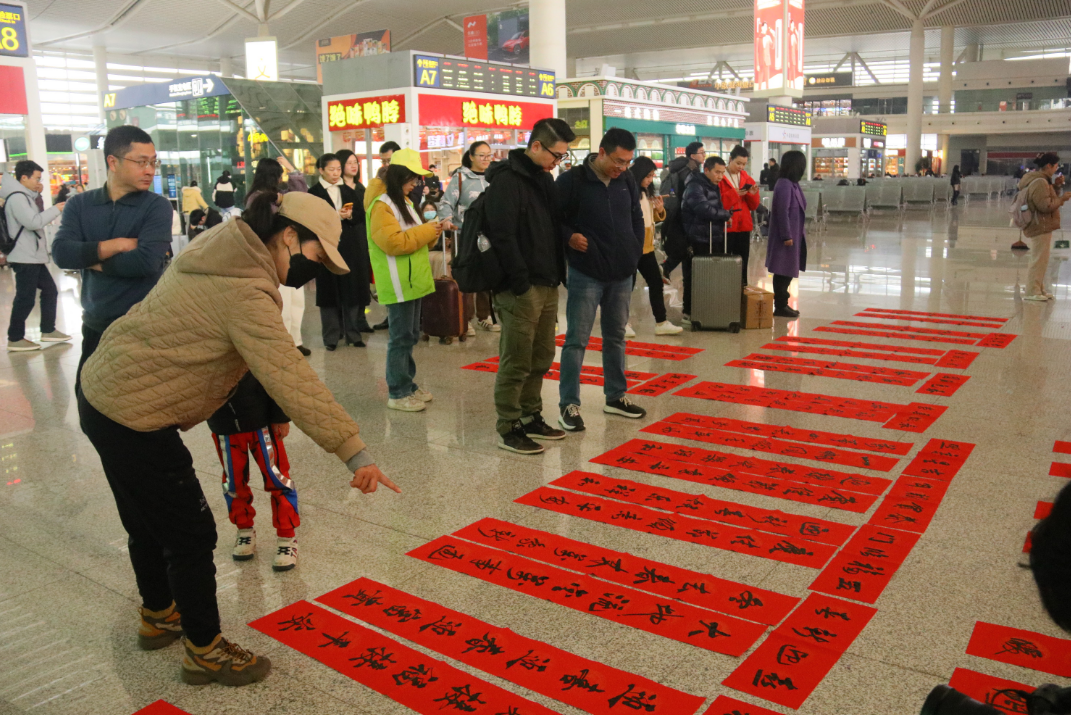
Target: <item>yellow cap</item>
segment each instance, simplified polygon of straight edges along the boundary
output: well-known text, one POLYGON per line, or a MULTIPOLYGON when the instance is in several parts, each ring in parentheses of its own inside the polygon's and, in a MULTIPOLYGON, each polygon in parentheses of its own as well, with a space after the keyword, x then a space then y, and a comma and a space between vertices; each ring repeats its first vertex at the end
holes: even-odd
POLYGON ((421 162, 420 154, 415 150, 408 148, 394 151, 390 158, 391 165, 402 165, 414 173, 423 176, 431 175, 432 172, 423 168, 421 162))

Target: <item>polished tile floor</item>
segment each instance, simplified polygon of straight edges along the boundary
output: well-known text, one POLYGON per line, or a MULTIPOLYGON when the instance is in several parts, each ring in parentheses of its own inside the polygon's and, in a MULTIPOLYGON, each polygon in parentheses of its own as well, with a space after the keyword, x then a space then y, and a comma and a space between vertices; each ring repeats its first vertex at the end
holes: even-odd
MULTIPOLYGON (((681 363, 629 357, 629 369, 661 373, 684 370, 703 379, 854 397, 947 404, 950 409, 923 435, 887 431, 872 423, 664 395, 642 400, 650 416, 640 424, 602 414, 600 387, 582 387, 587 431, 550 446, 543 456, 525 457, 496 450, 491 376, 459 367, 497 354, 496 338, 483 332, 463 344, 422 344, 415 350, 419 384, 436 395, 425 414, 405 414, 385 409, 385 335, 372 336, 366 349, 322 350, 312 295, 303 330, 314 367, 357 421, 379 464, 405 491, 364 496, 350 489, 344 468, 296 430, 287 443, 301 504, 301 565, 289 574, 272 573, 268 503, 258 492, 261 545, 258 559, 238 565, 228 554, 233 537, 219 486, 220 466, 204 424, 184 435, 219 526, 218 586, 225 633, 245 646, 270 654, 276 666, 267 682, 243 689, 191 688, 178 681, 178 646, 147 654, 134 649, 137 597, 121 527, 95 452, 78 428, 73 392, 78 342, 30 354, 0 353, 0 713, 127 715, 161 697, 191 713, 401 713, 409 710, 247 627, 246 623, 300 599, 311 599, 363 575, 548 643, 711 700, 722 693, 788 712, 720 685, 740 661, 576 612, 409 558, 405 552, 488 515, 794 596, 805 596, 814 570, 679 542, 514 504, 512 500, 577 468, 699 494, 701 486, 592 464, 587 460, 639 435, 639 427, 679 410, 919 443, 934 436, 976 443, 979 447, 951 486, 936 518, 876 604, 878 614, 798 712, 809 714, 901 715, 916 712, 930 688, 947 680, 957 665, 1034 685, 1061 679, 963 654, 975 621, 981 620, 1059 635, 1040 607, 1020 551, 1038 499, 1052 499, 1064 480, 1047 476, 1053 439, 1071 439, 1066 413, 1071 369, 1071 250, 1055 250, 1050 268, 1058 299, 1042 306, 1021 301, 1027 259, 1007 250, 1013 238, 1000 205, 978 202, 952 211, 875 215, 867 225, 842 218, 810 236, 809 270, 793 289, 802 317, 797 321, 776 320, 773 329, 656 338, 642 287, 633 296, 635 339, 703 348, 703 352, 681 363), (951 398, 916 396, 913 388, 723 367, 783 334, 927 347, 956 346, 816 333, 814 328, 869 307, 1009 317, 1004 331, 1020 336, 1006 349, 986 349, 966 372, 971 380, 951 398)), ((736 492, 707 493, 718 498, 858 525, 869 517, 736 492)), ((80 332, 77 277, 61 275, 60 330, 80 332)), ((11 271, 0 271, 0 321, 5 325, 14 289, 11 271)), ((480 676, 563 713, 581 712, 484 674, 480 676)), ((544 383, 547 418, 554 416, 558 383, 544 383)), ((588 353, 587 364, 599 365, 599 353, 588 353)), ((905 365, 851 359, 883 367, 905 365)))

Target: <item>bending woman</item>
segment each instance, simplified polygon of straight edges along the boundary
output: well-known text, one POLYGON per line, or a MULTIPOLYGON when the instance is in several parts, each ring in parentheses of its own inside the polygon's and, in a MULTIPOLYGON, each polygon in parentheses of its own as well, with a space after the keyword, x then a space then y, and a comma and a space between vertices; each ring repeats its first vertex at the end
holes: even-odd
POLYGON ((129 553, 142 601, 138 645, 146 650, 164 647, 185 635, 181 677, 188 684, 244 685, 264 679, 271 663, 221 637, 213 555, 217 539, 215 521, 198 482, 191 455, 179 436, 220 409, 245 373, 250 370, 280 407, 322 448, 337 455, 353 475, 351 485, 368 494, 381 484, 400 491, 375 465, 359 435, 359 429, 299 353, 282 322, 279 284, 298 288, 314 278, 322 263, 339 275, 348 270, 337 249, 341 228, 338 213, 318 197, 296 192, 285 195, 277 207, 277 194, 265 191, 240 217, 207 231, 178 256, 149 295, 106 330, 95 353, 84 366, 77 396, 81 427, 98 452, 123 525, 129 535, 129 553))

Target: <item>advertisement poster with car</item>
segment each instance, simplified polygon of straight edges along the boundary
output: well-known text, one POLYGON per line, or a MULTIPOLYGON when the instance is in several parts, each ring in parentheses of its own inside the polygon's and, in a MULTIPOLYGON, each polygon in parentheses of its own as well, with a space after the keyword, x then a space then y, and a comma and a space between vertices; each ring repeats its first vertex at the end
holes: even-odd
POLYGON ((322 64, 357 57, 389 53, 391 49, 391 35, 389 30, 377 30, 363 33, 344 35, 318 40, 316 48, 317 66, 317 81, 322 84, 322 64))
POLYGON ((465 17, 463 24, 465 39, 465 56, 475 59, 514 63, 529 63, 529 16, 527 8, 465 17))

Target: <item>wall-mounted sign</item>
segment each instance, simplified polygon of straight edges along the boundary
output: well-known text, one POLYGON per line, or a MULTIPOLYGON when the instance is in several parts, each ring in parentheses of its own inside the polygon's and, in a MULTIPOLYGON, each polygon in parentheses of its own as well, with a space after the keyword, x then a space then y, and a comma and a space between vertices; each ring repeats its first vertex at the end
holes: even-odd
POLYGON ((735 89, 750 90, 754 89, 754 81, 747 79, 711 79, 707 80, 696 80, 677 82, 678 86, 695 90, 708 91, 727 91, 735 89))
POLYGON ((464 40, 465 44, 464 56, 475 59, 520 63, 529 63, 529 9, 525 8, 465 17, 463 21, 464 40))
POLYGON ((419 98, 419 123, 426 127, 472 127, 518 129, 531 129, 538 120, 553 117, 553 105, 540 103, 447 96, 443 95, 421 94, 419 98))
POLYGON ((804 88, 803 65, 804 21, 804 0, 754 0, 754 37, 755 97, 787 96, 801 97, 804 88))
POLYGON ((0 3, 0 56, 28 57, 28 46, 26 28, 26 21, 23 8, 19 6, 0 3))
POLYGON ((844 148, 846 144, 844 137, 821 137, 821 146, 827 148, 844 148))
POLYGON ((104 95, 104 107, 110 109, 122 109, 196 98, 225 95, 231 93, 219 76, 208 76, 187 78, 166 82, 136 85, 104 95))
POLYGON ((767 121, 773 123, 785 124, 799 126, 811 126, 811 114, 809 111, 778 105, 769 105, 768 110, 767 121))
POLYGON ((389 30, 378 30, 369 32, 339 36, 318 40, 316 44, 317 70, 317 81, 322 84, 322 65, 329 62, 338 61, 351 58, 389 53, 391 49, 391 34, 389 30))
POLYGON ((3 89, 0 93, 0 114, 28 115, 28 104, 26 96, 24 76, 22 67, 0 65, 0 85, 3 89))
POLYGON ((555 73, 550 71, 493 63, 425 55, 414 55, 414 84, 418 87, 445 89, 475 92, 546 98, 551 99, 555 97, 555 73))
POLYGON ((883 137, 887 135, 887 125, 882 123, 861 120, 860 129, 860 133, 865 135, 878 136, 883 137))
POLYGON ((683 135, 696 136, 696 126, 692 124, 676 123, 676 134, 683 135))
POLYGON ((340 131, 364 128, 379 127, 388 124, 404 123, 407 119, 406 112, 405 95, 394 95, 332 101, 328 102, 328 119, 329 131, 340 131))
POLYGON ((73 144, 75 151, 82 152, 88 151, 91 146, 91 139, 87 136, 80 136, 75 139, 73 144))
POLYGON ((246 57, 246 78, 259 81, 278 81, 277 43, 275 37, 259 37, 252 39, 247 39, 245 43, 246 57))
POLYGON ((809 74, 805 76, 805 88, 827 87, 834 86, 838 87, 845 86, 852 86, 853 82, 853 72, 836 72, 817 74, 809 74))

